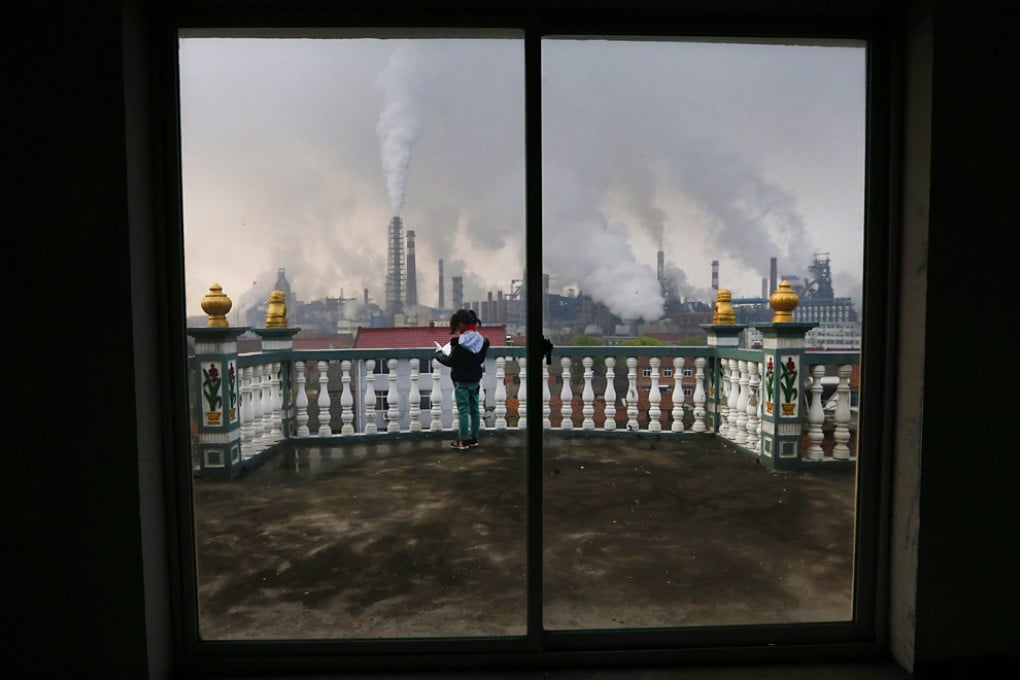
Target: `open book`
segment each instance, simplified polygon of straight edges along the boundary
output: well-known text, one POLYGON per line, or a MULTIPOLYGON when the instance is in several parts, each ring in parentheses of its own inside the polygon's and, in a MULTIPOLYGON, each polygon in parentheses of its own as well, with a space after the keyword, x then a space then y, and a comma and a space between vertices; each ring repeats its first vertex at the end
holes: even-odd
POLYGON ((450 342, 448 342, 444 345, 440 345, 437 341, 433 341, 437 352, 441 352, 444 356, 450 356, 452 349, 450 342))

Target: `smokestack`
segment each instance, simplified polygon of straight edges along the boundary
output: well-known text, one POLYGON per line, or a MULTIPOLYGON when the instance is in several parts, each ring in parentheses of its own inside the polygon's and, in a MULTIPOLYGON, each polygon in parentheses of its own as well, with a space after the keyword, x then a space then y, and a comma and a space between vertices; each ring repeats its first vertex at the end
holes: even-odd
POLYGON ((712 290, 718 292, 719 288, 719 263, 716 259, 711 262, 711 273, 712 271, 711 284, 712 290))
POLYGON ((365 288, 363 292, 364 300, 364 304, 367 306, 369 302, 369 295, 368 288, 365 288))
POLYGON ((387 268, 385 286, 385 302, 387 311, 394 313, 401 311, 403 299, 404 272, 403 268, 404 250, 402 221, 398 216, 394 216, 389 226, 388 235, 388 247, 387 268))
POLYGON ((463 309, 463 276, 454 276, 452 279, 452 305, 454 309, 463 309))
POLYGON ((768 299, 770 295, 768 289, 768 280, 766 277, 762 277, 761 282, 761 299, 768 299))
POLYGON ((777 257, 772 257, 770 260, 770 274, 768 294, 762 297, 767 297, 778 288, 777 261, 777 257))
POLYGON ((415 230, 408 230, 406 233, 406 292, 405 300, 407 305, 417 305, 416 269, 415 256, 415 230))
POLYGON ((444 280, 444 265, 443 260, 441 257, 438 261, 438 309, 445 309, 444 280))
POLYGON ((657 253, 657 278, 661 283, 664 279, 664 251, 660 250, 657 253))

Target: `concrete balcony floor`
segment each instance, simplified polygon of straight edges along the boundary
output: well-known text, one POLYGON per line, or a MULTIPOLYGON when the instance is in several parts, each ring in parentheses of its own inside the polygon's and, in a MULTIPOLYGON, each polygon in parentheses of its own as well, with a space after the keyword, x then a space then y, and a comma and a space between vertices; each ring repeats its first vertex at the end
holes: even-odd
MULTIPOLYGON (((343 639, 522 635, 525 631, 525 446, 523 436, 483 433, 480 447, 464 451, 451 450, 448 438, 353 439, 336 446, 298 448, 282 452, 233 481, 194 480, 201 637, 205 639, 343 639)), ((544 464, 544 627, 563 630, 842 621, 850 619, 855 489, 855 475, 849 471, 773 472, 719 437, 564 437, 547 434, 544 464)))

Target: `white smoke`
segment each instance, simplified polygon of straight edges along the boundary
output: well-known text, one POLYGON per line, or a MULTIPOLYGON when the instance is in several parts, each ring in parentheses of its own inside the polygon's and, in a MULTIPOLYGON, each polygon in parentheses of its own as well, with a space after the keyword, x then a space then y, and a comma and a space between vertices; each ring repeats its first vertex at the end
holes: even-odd
POLYGON ((596 203, 577 175, 558 167, 548 167, 546 177, 547 210, 543 220, 543 250, 544 270, 556 279, 562 288, 574 285, 594 299, 606 305, 610 311, 624 319, 656 320, 662 316, 664 303, 655 271, 649 266, 638 261, 630 244, 626 227, 622 225, 610 226, 603 214, 594 208, 596 203))
POLYGON ((421 79, 419 71, 420 57, 411 43, 399 43, 386 66, 378 75, 376 83, 383 91, 384 106, 376 128, 380 143, 381 159, 387 185, 387 190, 394 216, 400 216, 405 202, 408 170, 414 146, 421 136, 422 128, 419 116, 418 96, 421 85, 421 79))

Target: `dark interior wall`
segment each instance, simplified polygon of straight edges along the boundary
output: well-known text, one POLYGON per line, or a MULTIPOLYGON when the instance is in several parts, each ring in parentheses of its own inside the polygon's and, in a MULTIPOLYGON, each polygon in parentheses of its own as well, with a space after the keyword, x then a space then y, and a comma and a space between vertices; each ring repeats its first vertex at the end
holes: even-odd
POLYGON ((14 567, 6 586, 15 596, 4 600, 6 630, 0 667, 7 675, 56 677, 145 677, 146 660, 133 356, 124 102, 121 49, 121 8, 118 2, 44 2, 15 10, 9 33, 13 86, 5 99, 17 122, 6 129, 15 150, 15 188, 9 202, 19 206, 18 219, 8 221, 6 256, 15 269, 10 292, 20 304, 11 305, 10 327, 30 330, 26 342, 15 341, 7 359, 14 369, 8 392, 16 405, 4 448, 5 506, 14 510, 5 522, 15 541, 5 552, 5 561, 14 567))
MULTIPOLYGON (((15 407, 6 450, 5 484, 14 543, 7 550, 13 606, 6 602, 5 671, 24 677, 143 677, 147 674, 142 537, 159 536, 162 528, 151 510, 153 488, 138 491, 139 455, 132 319, 129 222, 130 170, 127 158, 120 4, 107 1, 84 3, 45 0, 13 13, 13 87, 7 102, 17 121, 10 129, 15 151, 13 198, 19 219, 8 225, 8 258, 14 260, 16 308, 12 329, 29 327, 29 339, 8 350, 15 407)), ((1013 383, 1010 357, 970 349, 1004 335, 1010 311, 1002 298, 1015 288, 1011 253, 1001 247, 1015 226, 1015 112, 1007 102, 1016 76, 1004 66, 1011 38, 995 13, 945 14, 939 7, 936 17, 928 328, 947 331, 927 334, 917 602, 916 662, 925 671, 959 660, 1004 653, 1017 639, 1015 526, 1003 526, 1016 512, 1016 495, 1010 487, 1016 456, 1009 401, 995 394, 997 386, 1013 383)))
POLYGON ((949 661, 998 655, 1020 648, 1017 532, 1017 445, 1008 440, 1015 389, 1005 392, 1015 372, 1009 349, 1002 355, 981 349, 1013 335, 1004 324, 1012 315, 1008 301, 1017 288, 1013 253, 1002 248, 1017 228, 1017 113, 1010 103, 1017 77, 1008 64, 1014 61, 1015 30, 996 11, 978 11, 984 2, 965 10, 935 14, 928 300, 919 541, 916 648, 917 668, 922 672, 945 672, 949 661))

